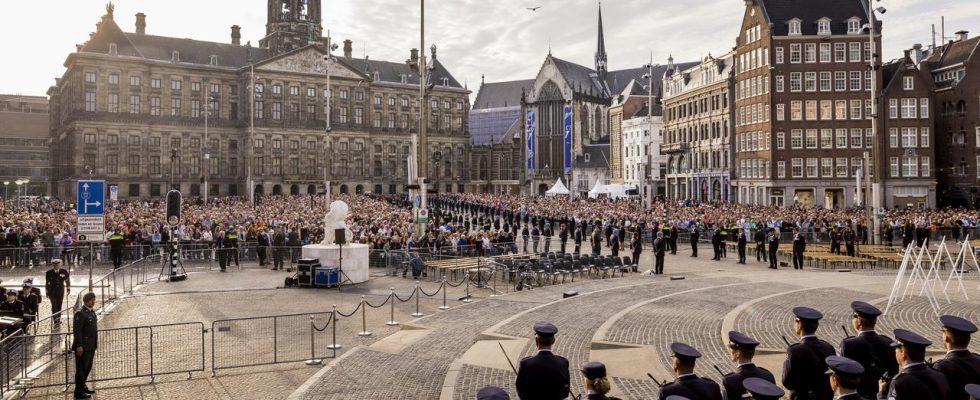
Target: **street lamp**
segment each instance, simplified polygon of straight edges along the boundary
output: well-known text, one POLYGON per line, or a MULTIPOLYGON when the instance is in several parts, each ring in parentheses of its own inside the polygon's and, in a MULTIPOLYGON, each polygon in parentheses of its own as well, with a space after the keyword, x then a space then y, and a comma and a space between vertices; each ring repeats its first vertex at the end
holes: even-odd
POLYGON ((869 89, 871 104, 871 113, 872 149, 868 164, 865 169, 868 173, 865 185, 871 201, 864 200, 866 209, 867 227, 870 231, 868 236, 872 244, 879 244, 878 236, 881 221, 874 217, 874 210, 882 207, 881 198, 881 171, 874 171, 878 167, 879 153, 879 140, 877 119, 878 115, 878 94, 877 85, 878 57, 875 37, 876 33, 875 13, 884 14, 887 10, 880 6, 875 8, 870 0, 867 1, 869 22, 861 28, 869 33, 870 60, 867 69, 871 76, 869 89))
POLYGON ((19 179, 14 182, 17 186, 17 188, 15 192, 16 198, 16 204, 19 209, 20 205, 20 192, 21 186, 25 183, 23 180, 19 179))
POLYGON ((256 110, 255 105, 257 98, 261 98, 261 93, 256 85, 255 81, 262 79, 254 75, 254 63, 250 67, 250 90, 251 95, 250 102, 251 105, 249 135, 247 146, 246 158, 247 168, 247 180, 246 184, 250 203, 254 206, 255 202, 254 195, 254 179, 252 175, 253 166, 254 134, 255 114, 256 110))
MULTIPOLYGON (((205 124, 203 146, 202 150, 204 162, 204 168, 202 174, 202 181, 204 186, 203 191, 203 196, 204 204, 207 204, 208 200, 208 181, 210 170, 210 151, 208 137, 209 115, 212 109, 212 102, 219 101, 219 97, 212 91, 210 87, 204 87, 208 94, 205 97, 206 101, 205 114, 205 124)), ((206 77, 204 80, 206 86, 209 81, 206 77)))

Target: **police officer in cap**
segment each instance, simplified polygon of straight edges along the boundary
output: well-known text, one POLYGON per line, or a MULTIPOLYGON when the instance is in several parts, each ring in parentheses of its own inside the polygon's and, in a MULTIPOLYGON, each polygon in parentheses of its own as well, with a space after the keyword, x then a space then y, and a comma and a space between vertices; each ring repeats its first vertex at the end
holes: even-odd
MULTIPOLYGON (((51 260, 52 269, 46 272, 45 277, 45 296, 51 300, 51 309, 52 315, 57 314, 62 310, 63 301, 66 294, 70 294, 70 284, 69 271, 61 268, 62 260, 58 259, 51 260)), ((56 324, 60 324, 61 316, 53 321, 56 324)))
POLYGON ((487 386, 479 390, 477 394, 477 400, 510 400, 510 398, 506 391, 498 387, 492 386, 487 386))
POLYGON ((934 368, 944 374, 949 384, 951 390, 949 400, 965 400, 969 398, 963 386, 973 383, 980 383, 980 356, 972 353, 968 350, 971 339, 971 335, 979 330, 975 324, 965 319, 950 315, 944 315, 939 318, 944 328, 943 344, 947 350, 946 356, 935 363, 934 368))
POLYGON ((861 396, 871 399, 876 398, 878 391, 878 380, 884 376, 889 380, 898 373, 898 364, 894 356, 894 350, 890 347, 893 341, 890 337, 878 334, 875 330, 877 319, 882 313, 879 309, 868 303, 861 301, 855 301, 851 303, 852 312, 852 327, 859 332, 857 336, 845 338, 842 342, 840 348, 841 355, 859 363, 864 369, 858 390, 861 396))
POLYGON ((925 362, 926 348, 932 344, 929 340, 913 332, 902 329, 896 329, 894 333, 896 340, 892 345, 895 350, 895 356, 902 369, 889 383, 881 380, 878 397, 879 400, 941 400, 949 398, 950 390, 948 382, 943 374, 927 366, 925 362))
POLYGON ((537 354, 520 360, 520 367, 515 381, 519 399, 533 400, 565 399, 569 394, 570 383, 569 364, 568 360, 552 353, 551 348, 555 341, 555 336, 558 330, 556 326, 547 322, 536 322, 533 327, 536 334, 535 343, 538 350, 537 354))
POLYGON ((980 384, 969 384, 965 386, 965 390, 968 395, 970 400, 980 400, 980 384))
POLYGON ((760 344, 758 341, 742 333, 735 331, 730 331, 728 335, 732 361, 737 362, 737 367, 735 372, 725 375, 723 379, 723 397, 728 400, 737 400, 742 398, 746 392, 743 385, 743 381, 748 378, 761 378, 770 382, 775 383, 774 375, 769 371, 761 367, 756 366, 753 362, 756 347, 760 344))
POLYGON ((777 400, 781 399, 785 392, 775 384, 763 379, 754 377, 752 378, 747 378, 743 383, 744 386, 751 399, 756 400, 777 400))
POLYGON ((795 331, 800 337, 800 342, 791 345, 787 350, 787 356, 784 362, 782 381, 783 386, 790 391, 790 400, 829 400, 833 398, 833 392, 827 379, 823 375, 827 369, 825 358, 836 354, 834 347, 816 336, 816 332, 819 326, 819 321, 823 316, 819 311, 806 307, 797 307, 792 310, 795 317, 795 331))
POLYGON ((584 381, 584 386, 586 390, 585 399, 590 400, 620 400, 620 398, 605 396, 611 389, 606 373, 606 369, 605 365, 599 362, 590 361, 583 364, 581 370, 584 381))
POLYGON ((689 345, 675 342, 669 345, 674 357, 673 368, 677 377, 674 382, 668 383, 660 389, 659 399, 664 400, 671 395, 679 395, 700 400, 722 400, 721 389, 717 383, 709 379, 697 376, 694 371, 697 358, 701 357, 701 353, 689 345))
POLYGON ((858 362, 849 358, 838 356, 830 356, 825 359, 825 363, 828 365, 829 369, 826 373, 829 377, 830 384, 835 394, 835 400, 871 400, 858 393, 858 388, 862 385, 861 378, 865 372, 865 368, 858 362))

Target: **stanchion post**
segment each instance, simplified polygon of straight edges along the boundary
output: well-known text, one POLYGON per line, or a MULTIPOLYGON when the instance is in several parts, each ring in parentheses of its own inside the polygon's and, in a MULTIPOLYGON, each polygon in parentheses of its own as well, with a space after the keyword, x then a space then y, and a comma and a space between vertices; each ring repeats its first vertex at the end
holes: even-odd
POLYGON ((395 288, 391 287, 390 292, 389 299, 391 303, 390 312, 390 318, 386 325, 389 326, 398 326, 399 324, 394 318, 394 306, 396 301, 394 289, 395 288))
POLYGON ((358 333, 358 336, 365 337, 371 336, 373 334, 367 330, 366 323, 366 307, 367 309, 365 297, 363 294, 361 297, 361 304, 360 304, 362 311, 362 331, 358 333))
POLYGON ((420 312, 420 298, 422 294, 420 288, 420 282, 416 281, 415 295, 416 297, 416 312, 410 315, 415 318, 422 317, 424 314, 420 312))
POLYGON ((470 279, 468 275, 464 275, 464 278, 466 282, 465 291, 465 296, 462 301, 464 303, 469 303, 472 301, 470 297, 469 286, 470 279))
POLYGON ((334 351, 336 356, 336 350, 340 349, 343 347, 337 343, 336 335, 337 329, 337 321, 338 323, 337 314, 337 305, 333 303, 332 307, 331 320, 333 326, 332 333, 332 344, 326 347, 329 349, 334 351))
POLYGON ((443 275, 442 283, 441 288, 443 292, 443 305, 438 308, 441 310, 448 310, 449 308, 447 304, 447 291, 448 293, 447 281, 445 275, 443 275))
POLYGON ((491 297, 497 297, 498 295, 496 283, 497 282, 496 271, 500 270, 499 269, 498 266, 494 266, 491 273, 494 275, 493 280, 492 278, 493 284, 492 292, 490 296, 491 297))
POLYGON ((304 364, 311 366, 318 365, 322 364, 322 360, 316 358, 315 353, 315 335, 316 331, 315 324, 315 319, 314 315, 310 315, 310 337, 311 353, 311 357, 304 364))

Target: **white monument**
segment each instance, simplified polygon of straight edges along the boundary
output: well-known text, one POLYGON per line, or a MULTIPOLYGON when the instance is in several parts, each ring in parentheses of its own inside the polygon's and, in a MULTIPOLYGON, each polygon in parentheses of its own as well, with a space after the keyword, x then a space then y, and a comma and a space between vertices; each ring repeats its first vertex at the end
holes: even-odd
POLYGON ((325 239, 319 244, 307 245, 302 247, 302 258, 317 258, 321 266, 338 268, 343 272, 339 278, 343 284, 354 284, 369 281, 369 247, 364 244, 350 243, 352 236, 351 231, 347 228, 345 220, 349 212, 349 207, 344 201, 338 201, 331 202, 329 212, 324 216, 325 239), (342 228, 344 234, 344 244, 338 246, 336 232, 342 228))

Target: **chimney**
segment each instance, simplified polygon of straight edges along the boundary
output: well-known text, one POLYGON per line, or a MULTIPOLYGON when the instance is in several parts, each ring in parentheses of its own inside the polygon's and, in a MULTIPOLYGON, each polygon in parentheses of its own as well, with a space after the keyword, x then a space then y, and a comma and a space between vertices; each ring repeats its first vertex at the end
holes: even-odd
POLYGON ((145 35, 146 27, 146 15, 141 12, 136 14, 136 33, 140 35, 145 35))
POLYGON ((352 58, 352 40, 348 39, 343 41, 344 45, 343 49, 345 58, 352 58))
POLYGON ((969 34, 969 32, 965 30, 961 30, 954 33, 956 36, 956 41, 965 41, 969 39, 968 32, 969 34))
POLYGON ((419 57, 419 53, 418 49, 413 48, 411 51, 410 60, 412 65, 417 65, 418 63, 419 57))
POLYGON ((241 34, 240 31, 241 29, 239 25, 233 25, 231 28, 231 34, 232 44, 235 45, 240 45, 241 34))
POLYGON ((434 44, 430 47, 431 55, 431 60, 434 61, 437 59, 437 48, 435 44, 434 44))
POLYGON ((912 60, 916 65, 920 64, 925 57, 925 53, 924 53, 922 44, 913 44, 912 51, 912 60))

